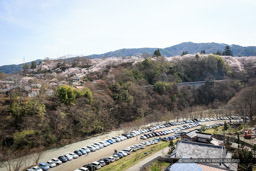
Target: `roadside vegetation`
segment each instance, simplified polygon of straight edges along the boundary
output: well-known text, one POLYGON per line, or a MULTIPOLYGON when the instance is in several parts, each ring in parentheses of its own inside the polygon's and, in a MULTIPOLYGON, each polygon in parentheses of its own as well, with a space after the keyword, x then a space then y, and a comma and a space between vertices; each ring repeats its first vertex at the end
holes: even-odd
POLYGON ((154 162, 151 166, 150 164, 149 168, 144 170, 145 171, 161 171, 167 168, 170 164, 170 163, 159 161, 154 162))

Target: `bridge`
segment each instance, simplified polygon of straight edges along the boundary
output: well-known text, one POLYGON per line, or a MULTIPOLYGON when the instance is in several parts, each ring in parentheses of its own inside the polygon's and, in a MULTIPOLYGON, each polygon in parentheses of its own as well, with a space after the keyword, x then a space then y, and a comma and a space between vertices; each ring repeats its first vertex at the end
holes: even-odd
MULTIPOLYGON (((178 83, 177 85, 178 89, 180 89, 184 87, 190 87, 195 90, 202 86, 206 84, 207 81, 198 81, 194 82, 186 82, 178 83)), ((226 80, 212 80, 210 81, 207 82, 219 82, 228 81, 226 80)))

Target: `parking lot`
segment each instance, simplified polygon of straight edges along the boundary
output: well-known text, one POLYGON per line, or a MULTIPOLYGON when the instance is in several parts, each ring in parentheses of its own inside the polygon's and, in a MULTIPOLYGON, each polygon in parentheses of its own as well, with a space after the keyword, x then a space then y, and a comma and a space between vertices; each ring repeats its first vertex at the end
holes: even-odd
MULTIPOLYGON (((183 131, 187 131, 200 128, 200 125, 191 126, 190 129, 188 126, 194 124, 195 122, 187 121, 189 122, 179 123, 179 124, 166 127, 166 126, 162 125, 156 126, 154 131, 152 127, 152 131, 149 131, 143 133, 143 132, 134 137, 115 143, 112 144, 108 146, 94 152, 91 152, 87 155, 82 155, 82 156, 62 164, 56 167, 50 169, 52 170, 71 171, 81 167, 86 164, 88 164, 99 160, 100 159, 112 156, 116 149, 117 152, 131 146, 134 146, 135 144, 139 144, 146 141, 154 139, 154 137, 158 136, 150 137, 145 140, 140 139, 140 136, 154 132, 158 132, 172 129, 173 131, 171 132, 169 131, 168 135, 161 135, 161 137, 167 137, 172 136, 178 133, 183 131), (178 126, 179 127, 187 128, 183 130, 177 130, 178 126), (183 126, 185 125, 189 125, 187 126, 183 126)), ((222 120, 212 119, 208 119, 199 121, 198 123, 206 125, 212 125, 216 123, 223 123, 224 121, 224 117, 222 120)), ((85 146, 87 146, 86 145, 79 147, 81 148, 85 146)), ((68 150, 66 154, 69 152, 68 150)))

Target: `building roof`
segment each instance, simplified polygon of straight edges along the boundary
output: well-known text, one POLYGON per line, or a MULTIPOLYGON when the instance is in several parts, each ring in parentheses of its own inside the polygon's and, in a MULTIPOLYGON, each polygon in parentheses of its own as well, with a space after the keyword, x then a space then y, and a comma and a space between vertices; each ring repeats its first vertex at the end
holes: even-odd
POLYGON ((188 132, 186 135, 191 138, 193 138, 197 136, 197 130, 193 130, 193 131, 188 132))
POLYGON ((228 169, 226 169, 214 166, 212 166, 205 164, 197 164, 199 167, 203 169, 203 171, 224 171, 228 169))
MULTIPOLYGON (((182 161, 180 160, 174 164, 170 165, 166 170, 171 171, 222 171, 229 170, 228 168, 218 165, 213 165, 205 163, 182 163, 182 161)), ((183 158, 188 158, 186 157, 185 157, 183 158)))
POLYGON ((203 170, 202 168, 197 165, 199 164, 193 163, 178 163, 178 162, 174 164, 170 167, 169 171, 203 171, 203 170))
POLYGON ((197 137, 200 138, 209 139, 209 141, 212 137, 212 135, 210 134, 203 133, 197 132, 197 137))
POLYGON ((177 158, 182 158, 186 156, 186 157, 193 158, 225 158, 226 156, 226 150, 225 148, 221 146, 217 146, 209 144, 195 142, 183 141, 179 141, 176 147, 174 157, 177 158))

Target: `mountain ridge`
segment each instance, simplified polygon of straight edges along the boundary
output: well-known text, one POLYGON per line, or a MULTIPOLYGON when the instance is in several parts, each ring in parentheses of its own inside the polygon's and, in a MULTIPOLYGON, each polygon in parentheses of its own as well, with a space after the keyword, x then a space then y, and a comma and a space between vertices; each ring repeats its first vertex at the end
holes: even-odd
MULTIPOLYGON (((91 58, 96 58, 111 57, 116 56, 114 57, 131 56, 135 56, 139 54, 141 55, 146 54, 151 56, 156 49, 160 49, 161 54, 164 56, 173 56, 180 55, 183 51, 187 51, 188 53, 193 54, 197 53, 203 50, 208 54, 217 52, 218 51, 223 51, 224 49, 228 44, 222 43, 217 43, 213 42, 207 43, 198 43, 188 42, 184 42, 179 44, 164 48, 148 48, 150 47, 142 48, 125 48, 112 51, 100 54, 94 54, 86 56, 82 56, 84 57, 91 58)), ((232 51, 234 56, 256 56, 256 46, 243 46, 232 44, 230 47, 232 51)), ((21 71, 22 69, 22 65, 24 64, 19 64, 17 65, 6 65, 0 66, 0 72, 4 72, 5 73, 10 74, 21 71)), ((72 57, 68 58, 69 59, 75 58, 77 56, 72 57)))

